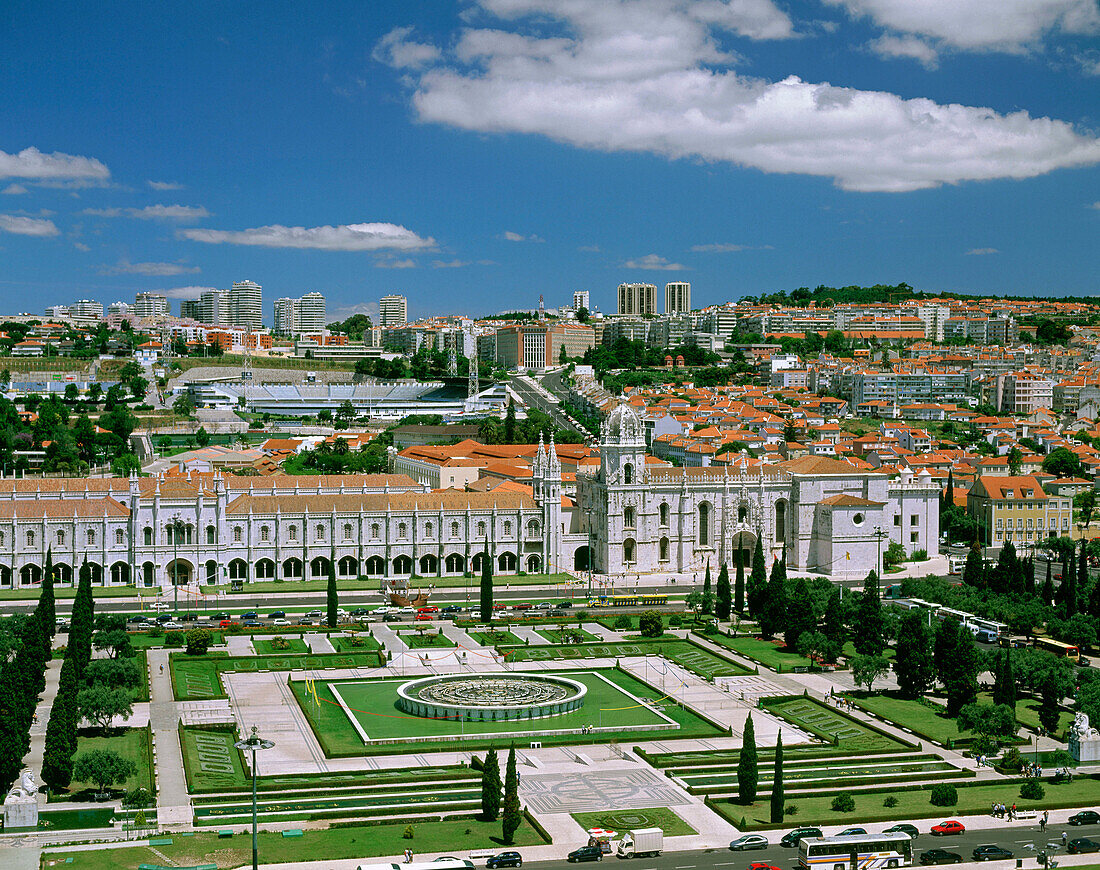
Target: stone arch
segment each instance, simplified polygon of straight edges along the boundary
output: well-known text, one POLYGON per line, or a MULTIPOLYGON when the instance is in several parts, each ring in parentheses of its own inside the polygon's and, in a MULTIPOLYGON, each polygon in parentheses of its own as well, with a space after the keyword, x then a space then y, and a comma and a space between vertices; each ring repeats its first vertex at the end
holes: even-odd
POLYGON ((662 502, 659 507, 659 522, 661 527, 668 527, 670 523, 670 508, 667 502, 662 502))
POLYGON ((205 576, 205 581, 207 585, 214 585, 218 584, 220 567, 216 560, 211 559, 204 562, 205 576))
POLYGON ((634 506, 626 506, 623 513, 624 521, 624 528, 636 528, 636 512, 634 506))
POLYGON ((531 554, 526 557, 526 569, 528 573, 536 573, 540 570, 541 564, 541 557, 537 554, 531 554))
POLYGON ((517 562, 515 554, 506 551, 499 554, 497 558, 497 567, 503 573, 514 573, 516 570, 517 562))
POLYGON ((400 555, 393 559, 393 567, 395 575, 411 575, 413 570, 413 561, 411 557, 407 555, 400 555))
POLYGON ((283 578, 300 579, 303 577, 303 563, 301 559, 292 557, 283 561, 283 578))
POLYGON ((0 586, 11 586, 12 582, 12 569, 6 565, 0 565, 0 586))
POLYGON ((697 510, 698 516, 698 525, 697 544, 702 547, 711 547, 713 512, 713 506, 708 502, 705 501, 700 503, 697 510))
POLYGON ((789 518, 788 513, 788 503, 786 499, 783 498, 776 500, 774 508, 775 530, 775 541, 776 545, 784 545, 787 540, 787 530, 789 518))
POLYGON ((130 581, 130 567, 127 562, 117 561, 111 565, 110 573, 112 585, 129 585, 130 581))
POLYGON ((419 572, 423 575, 438 574, 438 558, 433 554, 424 554, 419 560, 419 572))
POLYGON ((590 546, 584 545, 575 550, 573 558, 573 569, 579 571, 591 570, 592 566, 591 553, 590 546))
POLYGON ((230 561, 228 565, 228 575, 230 580, 247 580, 249 576, 249 569, 248 564, 245 560, 237 558, 230 561))
MULTIPOLYGON (((153 586, 155 582, 156 565, 151 561, 147 561, 142 564, 142 585, 147 588, 153 586)), ((71 580, 71 568, 70 570, 70 582, 71 580)))
POLYGON ((463 556, 457 553, 453 553, 446 556, 444 562, 445 568, 445 572, 449 574, 456 574, 463 573, 465 569, 465 560, 463 556))
POLYGON ((344 577, 358 577, 359 569, 359 564, 357 558, 350 556, 344 556, 338 562, 338 575, 344 577))
POLYGON ((487 555, 483 552, 479 552, 474 554, 471 560, 471 568, 476 573, 480 573, 483 569, 483 562, 487 555))
POLYGON ((661 537, 659 543, 659 561, 665 562, 669 561, 670 543, 668 537, 661 537))
POLYGON ((55 563, 53 566, 55 583, 65 585, 71 585, 73 580, 73 572, 72 567, 64 563, 55 563))
POLYGON ((177 559, 168 563, 165 570, 170 583, 173 585, 186 585, 191 582, 193 573, 193 565, 185 559, 177 559))
POLYGON ((365 571, 368 576, 381 576, 385 574, 385 560, 380 556, 375 555, 368 558, 365 563, 365 571))
POLYGON ((625 538, 622 545, 623 551, 623 561, 627 564, 632 564, 636 562, 637 555, 636 541, 632 538, 625 538))
POLYGON ((321 556, 317 556, 310 561, 310 576, 313 578, 327 578, 330 570, 331 562, 327 557, 321 556))
POLYGON ((34 564, 27 564, 22 567, 19 572, 20 580, 20 585, 36 585, 41 583, 41 567, 34 564))
POLYGON ((626 485, 632 485, 634 482, 634 465, 628 461, 623 467, 623 483, 626 485))
POLYGON ((257 561, 255 568, 255 575, 257 580, 272 580, 275 578, 276 566, 273 560, 264 558, 257 561))

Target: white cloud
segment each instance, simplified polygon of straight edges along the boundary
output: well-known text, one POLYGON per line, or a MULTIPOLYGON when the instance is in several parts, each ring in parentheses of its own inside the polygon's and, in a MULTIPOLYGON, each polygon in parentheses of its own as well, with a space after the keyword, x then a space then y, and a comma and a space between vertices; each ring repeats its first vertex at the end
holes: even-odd
POLYGON ((1100 210, 1100 200, 1099 200, 1095 202, 1094 202, 1087 207, 1094 209, 1099 210, 1100 210))
POLYGON ((513 242, 529 242, 544 243, 545 239, 535 234, 525 235, 510 230, 505 232, 498 238, 513 242))
POLYGON ((158 204, 141 208, 104 208, 100 209, 92 208, 85 209, 82 213, 89 216, 111 218, 124 216, 144 220, 167 220, 190 221, 210 217, 210 212, 204 207, 193 207, 181 205, 162 205, 158 204))
POLYGON ((599 245, 585 245, 578 247, 578 251, 585 252, 594 253, 598 253, 602 251, 599 245))
POLYGON ((110 177, 109 169, 97 159, 71 155, 59 152, 44 153, 33 147, 28 147, 13 155, 0 150, 0 178, 9 177, 43 180, 59 180, 82 179, 104 180, 110 177))
POLYGON ((37 237, 51 237, 59 235, 59 230, 53 222, 47 219, 42 219, 6 214, 0 214, 0 232, 37 237))
POLYGON ((966 252, 966 256, 981 256, 997 254, 1000 253, 998 249, 990 247, 984 248, 975 248, 971 249, 966 252))
POLYGON ((413 27, 399 27, 392 30, 377 43, 372 54, 375 60, 397 68, 407 68, 418 69, 441 58, 441 51, 434 45, 412 41, 406 38, 413 32, 413 27))
POLYGON ((216 289, 215 287, 190 285, 168 289, 163 289, 152 291, 163 294, 170 299, 184 299, 189 300, 198 299, 205 292, 212 291, 216 289))
POLYGON ((1100 9, 1095 0, 916 0, 824 0, 828 4, 844 8, 853 17, 869 17, 874 23, 895 33, 927 37, 957 49, 1021 52, 1038 43, 1049 34, 1085 35, 1100 32, 1100 9))
POLYGON ((306 228, 272 225, 238 231, 198 229, 182 230, 177 235, 191 240, 215 244, 223 243, 278 248, 311 249, 335 251, 370 251, 391 250, 410 251, 436 247, 436 242, 432 237, 424 238, 402 226, 389 223, 363 223, 359 224, 306 228))
POLYGON ((177 183, 150 180, 146 182, 151 189, 159 191, 169 191, 182 190, 184 185, 177 183))
POLYGON ((189 266, 181 262, 146 262, 132 263, 123 259, 111 267, 105 267, 101 274, 135 274, 151 276, 170 276, 174 275, 199 273, 201 269, 197 266, 189 266))
POLYGON ((76 249, 83 252, 88 252, 92 249, 87 245, 81 242, 74 242, 73 244, 76 249))
POLYGON ((378 307, 377 303, 357 303, 351 305, 339 307, 334 309, 329 312, 328 317, 329 322, 343 321, 355 314, 364 314, 372 318, 373 321, 377 322, 377 315, 378 307))
POLYGON ((401 269, 416 268, 417 264, 414 260, 406 258, 403 259, 379 260, 374 264, 376 268, 391 269, 401 269))
POLYGON ((770 245, 753 246, 730 243, 714 243, 712 244, 702 244, 693 246, 689 249, 695 253, 720 253, 739 252, 755 250, 772 250, 774 246, 770 245))
POLYGON ((470 261, 464 261, 457 259, 447 261, 435 260, 431 262, 432 269, 457 268, 462 268, 470 265, 470 261))
POLYGON ((766 172, 823 176, 848 190, 903 192, 974 180, 1034 177, 1057 169, 1100 164, 1100 141, 1065 122, 1018 112, 1002 115, 995 110, 803 81, 795 75, 773 82, 718 68, 735 60, 718 48, 721 31, 776 36, 791 35, 791 29, 773 26, 739 29, 720 14, 725 4, 701 2, 689 6, 675 0, 603 0, 479 0, 483 12, 498 13, 513 29, 467 29, 460 34, 452 58, 432 64, 413 77, 413 105, 420 119, 478 132, 517 132, 543 136, 578 147, 611 152, 638 152, 729 163, 766 172))
POLYGON ((923 39, 911 36, 905 36, 901 37, 888 35, 884 35, 868 43, 871 50, 883 57, 914 59, 927 69, 937 69, 939 57, 937 50, 923 39))
POLYGON ((647 270, 665 270, 669 271, 686 269, 687 267, 679 263, 670 262, 666 259, 655 254, 649 254, 642 257, 629 260, 622 264, 623 268, 647 270))
POLYGON ((13 183, 3 189, 0 193, 7 195, 18 195, 25 194, 29 191, 24 185, 13 183))

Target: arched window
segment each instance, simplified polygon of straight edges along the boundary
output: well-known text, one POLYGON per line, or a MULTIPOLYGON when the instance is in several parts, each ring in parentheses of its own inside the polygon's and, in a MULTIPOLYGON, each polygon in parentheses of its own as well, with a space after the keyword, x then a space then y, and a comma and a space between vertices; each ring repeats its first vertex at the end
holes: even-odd
POLYGON ((235 526, 233 532, 233 539, 235 543, 240 543, 243 538, 243 532, 241 526, 235 526))
POLYGON ((260 539, 262 542, 266 542, 270 540, 270 530, 268 526, 265 525, 260 527, 260 539))
POLYGON ((292 541, 297 541, 297 526, 292 524, 288 528, 288 539, 292 541))
POLYGON ((634 483, 634 466, 630 463, 626 463, 623 467, 623 484, 630 485, 634 483))
POLYGON ((460 526, 458 522, 451 522, 451 537, 455 538, 459 537, 460 530, 460 526))
POLYGON ((787 505, 786 501, 781 499, 775 503, 775 538, 777 544, 785 543, 786 538, 786 511, 787 505))
POLYGON ((124 531, 121 529, 116 529, 115 535, 116 545, 120 545, 124 544, 124 531))
POLYGON ((94 546, 96 541, 96 534, 94 530, 88 529, 86 534, 87 540, 87 545, 94 546))
POLYGON ((143 530, 143 540, 145 546, 153 546, 153 531, 151 527, 145 527, 143 530))
POLYGON ((325 538, 325 529, 323 525, 319 524, 315 528, 315 536, 317 540, 323 541, 325 538))
POLYGON ((255 570, 257 579, 263 579, 267 580, 274 579, 275 575, 275 563, 271 560, 267 559, 263 559, 256 562, 255 570))
POLYGON ((407 536, 407 525, 404 523, 400 523, 398 526, 398 537, 402 539, 407 536))
POLYGON ((709 546, 710 542, 710 504, 703 502, 698 509, 699 520, 698 543, 701 546, 709 546))
POLYGON ((209 545, 214 545, 216 542, 216 528, 212 525, 208 525, 206 528, 206 543, 209 545))
POLYGON ((738 522, 743 523, 747 520, 748 512, 748 508, 744 505, 739 505, 738 510, 738 522))
POLYGON ((5 546, 6 544, 6 535, 4 532, 0 532, 0 547, 5 546))
POLYGON ((537 537, 540 533, 540 526, 537 520, 532 519, 528 522, 527 529, 527 533, 529 537, 537 537))
POLYGON ((624 526, 627 528, 635 528, 636 522, 635 509, 629 506, 624 509, 624 526))
POLYGON ((343 535, 345 540, 349 540, 352 538, 353 530, 352 524, 346 522, 343 527, 343 535))
POLYGON ((502 552, 498 558, 498 567, 501 572, 514 572, 516 569, 517 561, 515 555, 509 552, 502 552))
POLYGON ((380 537, 380 525, 377 523, 372 523, 370 529, 371 527, 371 536, 373 540, 378 540, 380 537))
POLYGON ((26 534, 26 543, 28 547, 33 547, 35 544, 35 533, 32 531, 28 531, 26 534))
POLYGON ((667 527, 669 524, 670 511, 668 503, 661 503, 659 509, 660 526, 667 527))
POLYGON ((624 562, 629 564, 636 562, 636 550, 635 541, 630 538, 626 538, 623 542, 623 558, 624 562))
POLYGON ((661 537, 659 544, 659 561, 669 561, 669 539, 666 537, 661 537))
POLYGON ((56 540, 58 546, 63 546, 65 542, 65 532, 62 530, 58 530, 56 534, 56 540))
POLYGON ((433 534, 434 528, 433 524, 430 521, 425 524, 425 538, 431 538, 433 534))
POLYGON ((503 534, 509 537, 512 533, 512 523, 509 521, 504 521, 503 526, 503 534))
POLYGON ((477 535, 483 538, 486 534, 486 524, 483 522, 479 522, 477 525, 477 535))
POLYGON ((184 532, 185 536, 185 543, 189 545, 193 543, 194 526, 190 523, 186 525, 184 532))

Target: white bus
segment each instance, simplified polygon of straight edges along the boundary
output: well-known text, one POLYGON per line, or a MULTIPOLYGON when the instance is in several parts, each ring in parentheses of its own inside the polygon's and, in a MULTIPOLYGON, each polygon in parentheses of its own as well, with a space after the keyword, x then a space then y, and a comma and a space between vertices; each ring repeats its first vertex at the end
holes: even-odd
POLYGON ((987 642, 995 642, 1003 635, 1008 634, 1008 628, 1007 624, 974 616, 968 620, 968 627, 981 639, 987 642))
POLYGON ((356 870, 474 870, 475 865, 471 860, 452 858, 439 858, 430 862, 392 863, 360 864, 356 870))
POLYGON ((954 555, 950 555, 948 558, 949 575, 959 575, 963 572, 967 558, 966 556, 954 555))
POLYGON ((799 870, 874 870, 911 866, 913 862, 912 840, 908 834, 900 832, 874 834, 804 838, 799 843, 799 870))

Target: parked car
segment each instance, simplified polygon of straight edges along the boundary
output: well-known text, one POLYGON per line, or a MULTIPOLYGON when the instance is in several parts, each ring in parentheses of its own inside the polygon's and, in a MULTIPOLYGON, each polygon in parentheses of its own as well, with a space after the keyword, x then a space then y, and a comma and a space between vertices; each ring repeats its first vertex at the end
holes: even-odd
POLYGON ((1073 854, 1094 853, 1100 851, 1100 842, 1086 838, 1078 838, 1069 841, 1067 845, 1067 852, 1073 854))
POLYGON ((763 862, 753 862, 748 866, 748 870, 781 870, 783 869, 763 862))
POLYGON ((289 626, 291 623, 289 619, 283 618, 277 618, 272 621, 272 626, 289 626))
POLYGON ((159 615, 155 617, 155 622, 162 624, 162 625, 166 623, 174 620, 174 615, 165 613, 159 615))
POLYGON ((409 606, 398 608, 397 612, 403 615, 414 615, 416 612, 416 608, 409 606))
POLYGON ((440 612, 440 608, 436 606, 432 605, 425 605, 417 609, 417 613, 422 614, 431 614, 440 612))
POLYGON ((184 624, 171 619, 166 621, 161 624, 163 629, 170 630, 180 630, 184 628, 184 624))
POLYGON ((938 836, 947 835, 957 835, 965 832, 965 828, 963 824, 955 820, 946 820, 934 826, 930 829, 931 833, 938 836))
POLYGON ((232 618, 228 612, 216 612, 208 615, 208 620, 213 621, 218 621, 232 618))
POLYGON ((780 845, 786 847, 797 847, 803 838, 816 837, 823 837, 822 829, 815 827, 801 827, 793 830, 784 835, 780 841, 780 845))
POLYGON ((162 611, 171 609, 172 605, 167 602, 162 601, 159 601, 152 603, 151 608, 157 610, 162 611))
POLYGON ((513 609, 517 611, 524 611, 532 608, 532 604, 529 602, 520 602, 513 605, 513 609))
POLYGON ((741 851, 762 849, 768 847, 769 843, 765 836, 753 834, 744 835, 730 842, 729 848, 733 851, 741 851))
POLYGON ((603 853, 600 847, 595 845, 584 845, 567 854, 567 861, 571 863, 587 861, 603 861, 603 853))
POLYGON ((491 870, 496 870, 496 868, 511 867, 521 867, 523 862, 520 854, 515 851, 508 851, 492 856, 487 860, 486 865, 491 870))
POLYGON ((370 611, 374 615, 384 615, 392 612, 393 608, 386 606, 379 606, 370 611))
POLYGON ((914 840, 918 837, 919 833, 918 829, 913 825, 905 823, 900 823, 886 829, 883 833, 906 833, 914 840))
POLYGON ((1096 824, 1100 823, 1100 813, 1092 810, 1087 810, 1079 812, 1068 818, 1067 823, 1073 826, 1077 826, 1089 824, 1096 824))
POLYGON ((429 612, 418 612, 415 617, 415 621, 434 621, 436 614, 429 612))
POLYGON ((351 615, 356 617, 367 616, 371 614, 370 608, 363 607, 359 607, 354 609, 351 613, 351 615))
POLYGON ((313 618, 320 618, 324 616, 324 612, 320 609, 316 609, 306 612, 305 616, 313 618))
POLYGON ((280 618, 286 618, 286 613, 281 610, 275 610, 267 613, 267 618, 275 619, 280 618))
POLYGON ((388 612, 383 617, 383 622, 399 622, 403 620, 402 614, 395 612, 388 612))
POLYGON ((998 860, 1010 859, 1014 857, 1014 853, 1010 850, 998 845, 992 844, 978 845, 973 851, 972 855, 975 861, 998 860))
POLYGON ((556 606, 560 609, 568 609, 573 607, 572 602, 568 601, 564 601, 556 606))
POLYGON ((219 622, 219 628, 228 628, 233 626, 237 626, 240 624, 230 619, 224 619, 219 622))
POLYGON ((549 610, 553 609, 554 605, 549 602, 540 602, 535 605, 535 609, 540 610, 549 610))
POLYGON ((264 623, 258 620, 253 619, 243 621, 243 626, 247 628, 254 628, 263 627, 264 623))
POLYGON ((196 622, 199 618, 199 614, 194 612, 187 612, 180 616, 181 621, 188 622, 196 622))
POLYGON ((134 615, 127 618, 127 623, 136 624, 146 623, 149 619, 143 615, 134 615))
POLYGON ((937 848, 921 852, 918 858, 920 864, 925 865, 953 864, 962 863, 962 858, 960 854, 937 848))
POLYGON ((459 613, 462 609, 460 605, 447 605, 442 608, 442 613, 459 613))
POLYGON ((302 617, 297 621, 297 625, 306 626, 316 626, 316 621, 308 617, 302 617))
POLYGON ((839 832, 838 836, 847 836, 866 835, 867 833, 866 829, 861 827, 850 827, 839 832))
POLYGON ((254 611, 250 611, 241 614, 241 620, 247 620, 251 619, 253 620, 258 618, 258 613, 254 611))

